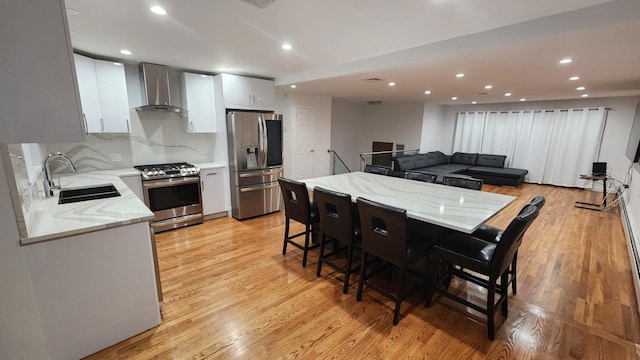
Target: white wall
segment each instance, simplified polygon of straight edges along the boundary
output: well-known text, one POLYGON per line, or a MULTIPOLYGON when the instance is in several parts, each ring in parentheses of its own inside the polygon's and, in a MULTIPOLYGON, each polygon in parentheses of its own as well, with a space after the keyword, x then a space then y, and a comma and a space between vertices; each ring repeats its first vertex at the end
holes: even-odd
MULTIPOLYGON (((10 195, 9 185, 4 166, 4 160, 0 156, 0 230, 0 283, 0 359, 48 359, 42 328, 24 251, 19 244, 20 239, 10 195)), ((5 160, 9 154, 3 153, 5 160)))
POLYGON ((442 133, 443 138, 453 139, 453 135, 456 115, 460 111, 472 111, 476 110, 487 111, 523 110, 558 109, 597 107, 603 106, 613 108, 608 113, 607 121, 605 129, 599 157, 599 161, 607 162, 609 170, 613 178, 622 179, 627 172, 630 162, 625 155, 626 146, 637 105, 640 101, 640 97, 601 98, 555 101, 497 104, 477 105, 445 106, 442 122, 448 126, 442 133))
POLYGON ((283 113, 283 129, 284 147, 283 151, 284 177, 295 178, 295 171, 294 166, 295 162, 293 158, 295 142, 296 114, 296 108, 312 108, 316 110, 316 138, 314 150, 314 172, 313 177, 330 175, 330 157, 327 151, 331 146, 331 124, 332 108, 331 97, 327 96, 295 92, 278 92, 276 96, 276 113, 283 113))
POLYGON ((372 141, 391 142, 395 144, 404 144, 407 150, 419 149, 424 110, 424 103, 387 104, 375 105, 346 103, 334 99, 334 110, 332 114, 332 129, 333 139, 331 144, 347 164, 352 171, 360 171, 360 153, 371 152, 372 141))
POLYGON ((423 122, 420 143, 420 152, 424 153, 437 150, 449 155, 452 148, 452 136, 443 136, 443 134, 449 135, 450 121, 447 121, 444 116, 445 106, 437 104, 424 103, 424 107, 423 122))
POLYGON ((371 140, 360 135, 363 133, 361 122, 363 121, 366 107, 361 104, 342 102, 334 100, 332 108, 331 131, 331 146, 337 153, 351 171, 359 171, 360 161, 359 154, 371 150, 371 140))

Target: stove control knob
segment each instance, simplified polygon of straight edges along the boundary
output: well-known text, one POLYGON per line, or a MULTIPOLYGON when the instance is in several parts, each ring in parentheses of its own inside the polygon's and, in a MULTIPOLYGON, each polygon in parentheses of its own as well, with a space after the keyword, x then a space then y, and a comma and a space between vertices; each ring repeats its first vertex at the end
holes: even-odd
POLYGON ((159 172, 157 170, 153 170, 155 171, 152 171, 152 175, 159 175, 159 172))

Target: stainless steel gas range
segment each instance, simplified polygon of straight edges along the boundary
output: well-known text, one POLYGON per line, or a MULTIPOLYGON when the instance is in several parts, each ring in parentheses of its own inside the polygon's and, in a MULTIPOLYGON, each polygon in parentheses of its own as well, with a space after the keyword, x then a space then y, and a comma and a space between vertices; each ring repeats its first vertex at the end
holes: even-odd
POLYGON ((192 164, 184 163, 171 163, 134 166, 142 172, 142 181, 145 204, 154 212, 155 218, 150 224, 155 233, 190 225, 199 224, 203 222, 200 180, 200 169, 192 164))

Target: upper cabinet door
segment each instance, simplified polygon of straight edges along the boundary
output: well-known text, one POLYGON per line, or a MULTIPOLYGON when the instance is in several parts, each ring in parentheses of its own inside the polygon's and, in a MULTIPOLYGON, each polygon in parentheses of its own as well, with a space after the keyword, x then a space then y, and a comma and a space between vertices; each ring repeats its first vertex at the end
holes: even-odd
POLYGON ((43 1, 39 0, 21 0, 19 1, 3 1, 0 13, 0 74, 0 143, 37 143, 82 142, 85 138, 81 106, 75 72, 64 0, 43 1))
POLYGON ((224 101, 226 108, 235 109, 274 111, 275 107, 274 81, 245 77, 228 74, 221 74, 224 101))
POLYGON ((129 108, 126 84, 125 73, 123 64, 110 61, 95 60, 96 76, 101 107, 102 111, 103 127, 102 131, 109 133, 126 133, 130 132, 130 112, 129 108))
POLYGON ((88 133, 97 133, 102 132, 102 112, 98 90, 94 59, 82 55, 74 54, 74 58, 77 78, 85 123, 86 128, 88 133))
POLYGON ((216 114, 215 93, 213 76, 190 73, 182 73, 182 105, 187 111, 187 117, 185 125, 185 131, 189 133, 212 133, 216 132, 216 114))
POLYGON ((275 100, 274 81, 261 79, 255 79, 251 78, 250 84, 252 97, 252 102, 253 107, 257 110, 264 110, 275 111, 275 100))

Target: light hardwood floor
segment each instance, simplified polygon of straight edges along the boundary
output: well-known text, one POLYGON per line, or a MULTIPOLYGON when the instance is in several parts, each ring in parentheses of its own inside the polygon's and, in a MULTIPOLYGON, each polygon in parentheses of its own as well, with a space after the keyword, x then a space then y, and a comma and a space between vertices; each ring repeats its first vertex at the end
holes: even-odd
MULTIPOLYGON (((366 359, 640 359, 640 325, 629 261, 618 208, 605 213, 573 208, 574 201, 596 200, 599 193, 548 186, 525 184, 517 188, 486 186, 483 190, 518 196, 517 200, 489 222, 502 228, 535 195, 545 195, 547 202, 540 215, 528 231, 519 252, 517 296, 510 293, 508 318, 496 314, 496 341, 487 340, 484 318, 441 296, 435 297, 432 307, 424 308, 422 294, 417 294, 402 305, 400 324, 392 326, 392 303, 375 292, 365 290, 362 302, 355 301, 357 274, 352 280, 348 294, 342 294, 342 276, 323 266, 323 277, 316 278, 317 249, 311 252, 307 268, 301 268, 301 251, 290 246, 286 256, 281 254, 284 219, 283 212, 240 222, 230 218, 212 220, 196 226, 158 234, 156 238, 164 297, 161 325, 93 355, 89 359, 325 359, 329 358, 366 359)), ((479 287, 453 279, 452 286, 466 292, 469 298, 480 299, 483 293, 479 287)))

